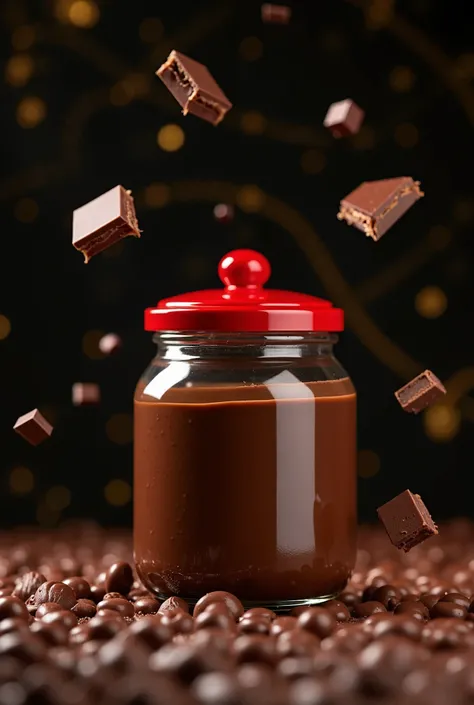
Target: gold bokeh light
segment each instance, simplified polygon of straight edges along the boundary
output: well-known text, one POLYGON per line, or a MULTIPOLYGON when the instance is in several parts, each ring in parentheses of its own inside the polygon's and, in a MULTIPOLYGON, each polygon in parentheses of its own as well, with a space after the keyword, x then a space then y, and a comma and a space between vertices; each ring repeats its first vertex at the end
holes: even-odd
POLYGON ((75 0, 69 4, 67 11, 67 18, 71 24, 81 28, 92 28, 97 24, 100 18, 100 13, 98 5, 91 0, 75 0))
POLYGON ((53 512, 60 512, 69 506, 71 501, 71 491, 67 487, 60 485, 51 487, 46 493, 45 498, 45 505, 53 512))
POLYGON ((14 49, 18 51, 25 51, 31 48, 34 43, 36 36, 36 32, 35 28, 31 25, 21 25, 14 30, 11 38, 11 42, 14 49))
POLYGON ((263 115, 256 111, 248 111, 243 114, 241 118, 241 127, 244 133, 251 135, 258 135, 263 133, 267 127, 268 121, 263 115))
POLYGON ((426 286, 419 291, 415 298, 415 309, 420 316, 430 319, 435 319, 441 316, 446 311, 448 303, 446 295, 442 289, 436 286, 426 286))
POLYGON ((451 406, 446 404, 439 404, 431 407, 426 410, 423 416, 423 423, 426 435, 432 440, 436 442, 447 442, 453 439, 457 434, 460 428, 460 414, 457 408, 451 406))
POLYGON ((4 340, 10 335, 11 331, 11 325, 10 321, 6 315, 0 314, 0 340, 4 340))
POLYGON ((393 91, 401 93, 404 92, 408 92, 413 88, 415 81, 415 75, 412 69, 407 66, 397 66, 389 73, 389 84, 393 91))
POLYGON ((17 121, 21 127, 27 129, 35 127, 45 119, 47 112, 46 104, 41 98, 32 96, 22 99, 17 107, 16 114, 17 121))
POLYGON ((11 85, 17 87, 25 86, 33 75, 34 67, 34 62, 28 54, 17 54, 9 59, 6 65, 5 73, 6 81, 11 85))
POLYGON ((254 185, 245 185, 236 193, 236 201, 238 206, 245 212, 258 212, 264 206, 265 196, 259 187, 254 185))
POLYGON ((34 476, 31 470, 24 466, 18 466, 11 470, 9 478, 9 485, 12 493, 18 495, 24 495, 30 493, 34 488, 35 481, 34 480, 34 476))
POLYGON ((124 506, 130 502, 132 496, 132 492, 130 484, 120 479, 111 480, 105 487, 104 492, 105 498, 108 504, 118 507, 124 506))
POLYGON ((155 182, 146 187, 144 194, 145 204, 151 208, 161 208, 168 204, 170 200, 170 188, 166 184, 155 182))
POLYGON ((261 58, 263 54, 263 45, 261 41, 258 37, 253 36, 249 36, 242 40, 239 46, 239 53, 242 59, 249 62, 255 61, 261 58))
POLYGON ((301 167, 304 172, 308 174, 315 175, 321 173, 324 169, 326 165, 326 157, 320 150, 314 149, 310 149, 303 153, 300 160, 301 167))
POLYGON ((21 222, 26 224, 34 222, 37 218, 39 213, 39 209, 38 205, 35 200, 27 197, 21 199, 16 202, 14 209, 14 214, 16 219, 21 222))
POLYGON ((163 35, 164 29, 162 21, 156 17, 151 17, 143 20, 139 26, 139 36, 142 42, 147 43, 157 43, 163 35))
POLYGON ((169 152, 174 152, 180 149, 184 145, 185 139, 185 134, 181 127, 175 124, 169 124, 162 127, 157 134, 157 145, 163 150, 169 152))

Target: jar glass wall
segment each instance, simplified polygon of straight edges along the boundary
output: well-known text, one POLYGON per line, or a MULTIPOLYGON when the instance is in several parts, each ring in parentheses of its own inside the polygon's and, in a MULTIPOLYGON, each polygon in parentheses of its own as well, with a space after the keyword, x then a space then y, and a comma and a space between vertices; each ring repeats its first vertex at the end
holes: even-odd
POLYGON ((135 395, 135 499, 134 546, 137 571, 145 585, 162 598, 177 594, 192 603, 211 590, 226 590, 238 596, 248 606, 263 604, 280 610, 301 604, 316 603, 335 596, 343 589, 353 568, 356 548, 356 397, 353 385, 332 352, 336 336, 327 334, 212 333, 198 334, 157 333, 158 353, 139 381, 135 395))

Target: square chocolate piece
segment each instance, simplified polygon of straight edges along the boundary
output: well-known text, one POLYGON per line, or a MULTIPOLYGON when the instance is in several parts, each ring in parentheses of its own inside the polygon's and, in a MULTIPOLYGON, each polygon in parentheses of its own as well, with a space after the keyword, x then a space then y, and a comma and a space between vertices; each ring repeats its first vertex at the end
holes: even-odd
POLYGON ((266 3, 261 5, 261 16, 264 23, 284 24, 288 24, 291 18, 291 7, 283 5, 277 5, 270 3, 266 3))
POLYGON ((21 436, 32 445, 36 446, 51 436, 53 429, 52 425, 45 419, 38 409, 34 409, 34 410, 18 418, 13 428, 21 436))
POLYGON ((438 530, 420 496, 406 490, 376 510, 393 545, 407 552, 412 548, 430 537, 438 534, 438 530))
POLYGON ((368 182, 364 182, 341 201, 338 216, 338 220, 345 220, 349 225, 353 225, 376 241, 382 237, 418 199, 424 195, 419 188, 420 184, 408 176, 368 182))
POLYGON ((361 126, 366 113, 352 100, 348 99, 331 104, 324 120, 324 126, 330 130, 334 137, 339 138, 357 134, 361 126))
POLYGON ((75 383, 72 388, 72 401, 74 406, 92 405, 100 402, 100 389, 98 385, 94 383, 75 383))
POLYGON ((118 185, 85 205, 75 210, 73 214, 73 246, 85 255, 85 264, 89 261, 91 257, 106 249, 128 235, 140 237, 140 233, 131 192, 118 185))
POLYGON ((430 370, 426 370, 394 393, 403 410, 417 414, 446 394, 446 389, 439 379, 430 370))
POLYGON ((207 67, 183 54, 173 50, 166 61, 158 70, 156 74, 167 87, 183 109, 183 115, 193 114, 215 125, 219 124, 232 105, 211 75, 207 67))

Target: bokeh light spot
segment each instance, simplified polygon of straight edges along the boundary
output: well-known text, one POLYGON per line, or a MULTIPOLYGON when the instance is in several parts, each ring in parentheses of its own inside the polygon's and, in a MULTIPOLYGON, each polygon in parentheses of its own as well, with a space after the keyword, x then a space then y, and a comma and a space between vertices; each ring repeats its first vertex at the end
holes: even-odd
POLYGON ((35 481, 34 480, 34 476, 30 469, 24 466, 18 466, 11 470, 9 478, 9 485, 12 493, 18 495, 22 495, 30 493, 34 488, 35 481))
POLYGON ((415 75, 412 69, 407 66, 397 66, 389 73, 389 83, 392 90, 399 93, 408 92, 413 88, 415 81, 415 75))
POLYGON ((452 232, 445 226, 441 225, 434 225, 430 230, 428 234, 428 239, 430 244, 433 249, 437 251, 441 251, 444 249, 452 242, 453 236, 452 232))
POLYGON ((250 36, 243 39, 240 44, 239 49, 239 53, 242 59, 249 62, 255 61, 261 58, 263 54, 263 45, 260 39, 254 36, 250 36))
POLYGON ((18 54, 9 59, 6 65, 5 74, 6 80, 11 86, 20 87, 26 85, 33 73, 34 69, 34 63, 30 56, 26 54, 18 54))
POLYGON ((264 116, 258 112, 254 111, 248 111, 243 114, 241 118, 241 127, 244 133, 251 135, 255 135, 262 134, 265 130, 267 126, 268 122, 264 116))
POLYGON ((47 111, 46 104, 41 98, 32 96, 22 99, 17 107, 16 114, 17 121, 21 127, 27 129, 35 127, 45 119, 47 111))
POLYGON ((0 340, 4 340, 5 339, 10 335, 11 329, 11 325, 10 321, 5 315, 1 314, 0 315, 0 340))
POLYGON ((45 503, 50 510, 54 512, 60 512, 69 506, 71 501, 71 491, 65 486, 58 485, 50 488, 46 493, 45 498, 45 503))
POLYGON ((326 165, 326 159, 324 154, 320 150, 314 149, 310 149, 303 153, 300 160, 301 168, 305 173, 314 175, 322 172, 326 165))
POLYGON ((101 330, 90 330, 83 335, 82 342, 82 348, 83 352, 88 358, 93 359, 103 359, 105 356, 100 349, 99 345, 100 341, 106 333, 101 330))
POLYGON ((31 223, 35 221, 38 216, 39 212, 39 207, 35 200, 28 198, 22 198, 15 204, 14 211, 15 218, 19 221, 23 223, 31 223))
POLYGON ((460 223, 466 224, 472 222, 474 219, 474 204, 471 200, 463 199, 457 201, 454 206, 453 213, 455 219, 460 223))
POLYGON ((435 319, 442 315, 446 310, 448 304, 446 295, 442 289, 436 286, 427 286, 420 290, 415 297, 415 308, 418 314, 424 318, 435 319))
POLYGON ((376 142, 374 130, 370 126, 363 125, 357 134, 351 138, 354 148, 361 150, 369 150, 374 148, 376 142))
POLYGON ((439 404, 431 407, 426 410, 423 415, 423 423, 426 435, 432 440, 436 442, 446 442, 452 440, 458 433, 460 426, 460 414, 457 408, 444 404, 439 404))
POLYGON ((372 450, 362 450, 358 452, 357 461, 357 468, 359 476, 366 479, 375 476, 379 472, 381 463, 378 455, 372 450))
POLYGON ((145 204, 151 208, 161 208, 168 204, 170 199, 170 188, 166 184, 155 182, 146 187, 144 195, 145 204))
POLYGON ((260 188, 254 185, 245 185, 236 193, 236 201, 238 205, 243 211, 250 212, 257 212, 263 208, 265 197, 260 188))
POLYGON ((28 50, 34 43, 36 36, 36 32, 34 27, 30 25, 21 25, 14 30, 11 39, 12 45, 15 50, 22 51, 28 50))
POLYGON ((114 443, 123 445, 131 442, 133 437, 133 422, 131 414, 125 413, 119 413, 112 415, 106 424, 106 433, 108 438, 114 443))
POLYGON ((119 507, 123 506, 129 503, 132 496, 132 492, 130 484, 120 479, 111 480, 105 487, 104 492, 105 498, 108 503, 114 506, 119 507))
POLYGON ((158 131, 157 138, 157 144, 163 151, 172 152, 179 150, 183 145, 185 141, 185 134, 181 127, 175 124, 169 124, 164 126, 158 131))
POLYGON ((75 0, 69 7, 67 15, 70 22, 76 26, 83 28, 90 28, 96 25, 100 18, 100 12, 96 3, 91 0, 75 0))
POLYGON ((164 27, 162 21, 156 17, 151 17, 143 20, 139 26, 139 36, 142 42, 149 43, 157 43, 161 38, 164 31, 164 27))
POLYGON ((419 134, 418 130, 416 126, 410 123, 403 123, 397 126, 396 126, 394 134, 395 140, 402 148, 410 148, 414 147, 417 143, 419 139, 419 134))

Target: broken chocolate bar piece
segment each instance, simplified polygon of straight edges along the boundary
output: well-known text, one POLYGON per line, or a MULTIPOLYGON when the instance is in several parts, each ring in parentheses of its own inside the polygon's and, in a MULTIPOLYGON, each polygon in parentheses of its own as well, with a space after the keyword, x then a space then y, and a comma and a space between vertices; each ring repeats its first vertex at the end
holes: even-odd
POLYGON ((100 389, 98 385, 94 383, 75 383, 72 388, 72 401, 74 406, 80 406, 100 403, 100 389))
POLYGON ((291 9, 289 6, 281 5, 277 5, 270 3, 266 3, 261 5, 261 15, 263 23, 288 24, 291 17, 291 9))
POLYGON ((430 370, 426 370, 394 393, 403 410, 417 414, 428 406, 435 402, 446 393, 446 389, 438 378, 430 370))
POLYGON ((338 216, 338 220, 345 220, 349 225, 353 225, 375 241, 379 240, 400 217, 420 198, 424 195, 421 191, 419 182, 415 182, 410 176, 368 182, 364 182, 341 201, 338 216))
POLYGON ((336 102, 330 105, 324 120, 324 126, 330 130, 334 137, 339 138, 357 134, 362 124, 365 114, 363 110, 352 100, 347 99, 342 101, 336 102))
POLYGON ((13 428, 21 436, 32 445, 36 446, 51 436, 54 427, 45 419, 38 409, 35 409, 30 412, 18 418, 13 428))
POLYGON ((130 235, 140 238, 140 233, 136 216, 133 199, 130 192, 118 185, 90 202, 74 211, 73 216, 73 246, 83 253, 86 263, 95 255, 111 246, 123 238, 130 235))
POLYGON ((209 72, 206 66, 178 52, 173 50, 166 61, 158 70, 156 74, 164 83, 182 107, 184 116, 191 113, 215 125, 219 124, 232 105, 209 72))
POLYGON ((393 545, 407 552, 412 548, 430 537, 438 534, 438 530, 420 496, 406 490, 376 510, 382 523, 393 545))

